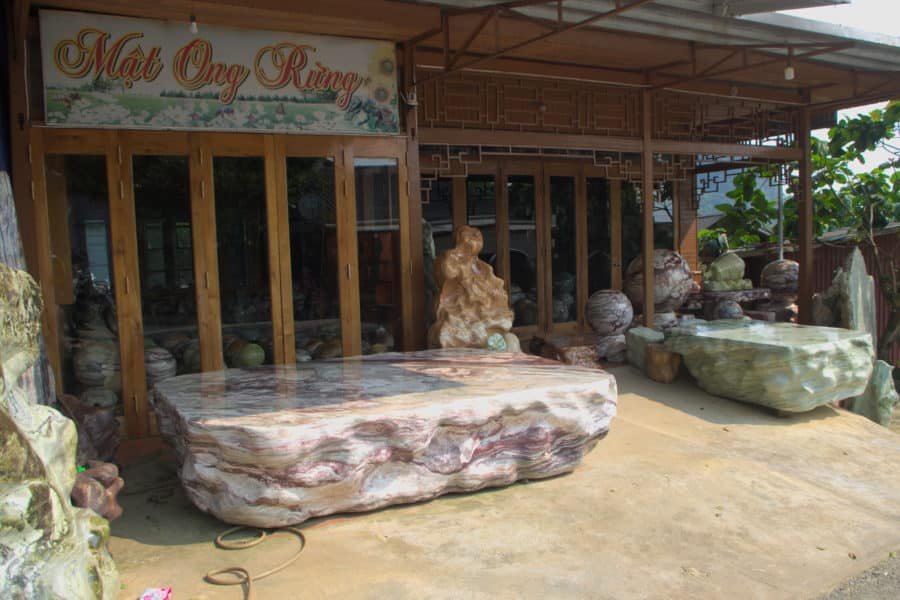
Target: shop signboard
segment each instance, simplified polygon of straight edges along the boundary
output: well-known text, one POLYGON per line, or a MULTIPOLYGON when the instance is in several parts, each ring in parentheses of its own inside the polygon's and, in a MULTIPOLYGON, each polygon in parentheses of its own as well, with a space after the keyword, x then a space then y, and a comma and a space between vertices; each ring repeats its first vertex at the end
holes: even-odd
POLYGON ((390 134, 399 132, 396 56, 393 43, 389 42, 234 28, 200 24, 194 34, 188 22, 161 21, 62 11, 41 10, 40 18, 45 114, 48 125, 133 128, 276 131, 326 134, 390 134))

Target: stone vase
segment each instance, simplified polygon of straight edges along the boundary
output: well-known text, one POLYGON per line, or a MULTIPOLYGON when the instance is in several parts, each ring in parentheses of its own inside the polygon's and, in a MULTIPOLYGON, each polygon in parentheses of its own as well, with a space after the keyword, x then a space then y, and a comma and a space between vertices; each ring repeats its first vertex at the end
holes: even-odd
MULTIPOLYGON (((681 255, 671 250, 657 248, 654 252, 654 290, 655 312, 660 313, 672 313, 680 308, 692 288, 693 280, 691 271, 687 263, 681 255)), ((643 307, 644 274, 642 256, 638 255, 629 265, 626 272, 625 292, 635 307, 643 307)))

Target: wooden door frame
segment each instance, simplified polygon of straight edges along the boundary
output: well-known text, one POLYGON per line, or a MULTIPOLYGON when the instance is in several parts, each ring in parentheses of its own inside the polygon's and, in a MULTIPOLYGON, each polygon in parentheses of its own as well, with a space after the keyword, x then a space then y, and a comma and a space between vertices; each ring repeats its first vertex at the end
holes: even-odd
POLYGON ((529 176, 533 178, 534 185, 535 221, 536 248, 538 261, 535 272, 537 293, 538 317, 538 323, 513 328, 513 332, 523 341, 539 334, 540 312, 547 303, 543 281, 544 275, 539 261, 541 254, 539 238, 539 231, 541 227, 539 223, 540 207, 543 183, 540 159, 525 158, 521 159, 504 159, 501 163, 501 186, 503 190, 503 211, 506 224, 504 237, 506 246, 506 270, 503 274, 507 290, 511 287, 511 269, 509 254, 511 250, 509 216, 508 182, 510 176, 529 176))
POLYGON ((545 268, 538 270, 544 274, 544 291, 547 302, 541 313, 545 319, 540 328, 543 333, 565 334, 580 333, 584 328, 584 304, 581 300, 582 295, 586 295, 587 278, 586 251, 586 181, 583 162, 562 162, 546 160, 541 162, 543 183, 541 201, 543 214, 542 223, 539 227, 539 256, 543 257, 545 268), (575 292, 576 312, 576 320, 563 323, 553 323, 552 228, 550 218, 552 211, 550 192, 550 181, 552 177, 573 177, 575 184, 575 194, 574 205, 576 220, 575 266, 576 288, 575 292))
POLYGON ((339 276, 342 310, 342 327, 345 355, 359 355, 361 350, 356 232, 354 157, 389 158, 397 160, 400 232, 401 311, 405 349, 414 349, 425 325, 414 320, 416 292, 425 282, 415 282, 415 264, 422 265, 413 252, 406 137, 298 136, 243 132, 200 132, 32 127, 30 132, 33 199, 36 214, 37 280, 41 285, 45 302, 42 318, 49 360, 56 376, 57 392, 62 393, 60 342, 61 335, 55 299, 45 157, 49 155, 103 155, 106 167, 113 283, 119 326, 119 348, 122 365, 122 399, 129 438, 140 438, 154 434, 150 423, 143 349, 143 327, 135 217, 133 157, 139 155, 187 156, 188 160, 198 329, 202 371, 223 369, 221 313, 213 171, 214 156, 250 156, 264 158, 267 235, 275 362, 293 363, 295 359, 290 261, 285 160, 287 156, 334 156, 338 228, 353 235, 339 234, 339 263, 351 267, 349 280, 339 276))

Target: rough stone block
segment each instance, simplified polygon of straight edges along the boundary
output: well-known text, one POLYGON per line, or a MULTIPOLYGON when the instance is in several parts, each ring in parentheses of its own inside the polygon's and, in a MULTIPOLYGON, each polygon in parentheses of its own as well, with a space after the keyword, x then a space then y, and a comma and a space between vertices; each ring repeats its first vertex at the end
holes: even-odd
POLYGON ((229 523, 266 527, 284 526, 331 513, 366 511, 393 504, 421 501, 444 494, 510 484, 518 479, 537 479, 571 471, 605 434, 616 411, 616 379, 601 370, 571 367, 529 355, 462 349, 452 349, 337 360, 297 366, 272 366, 181 376, 157 384, 154 401, 162 435, 175 446, 180 463, 180 478, 190 499, 200 508, 229 523))
POLYGON ((895 388, 893 376, 893 367, 885 361, 878 360, 875 364, 870 380, 863 395, 850 400, 847 405, 848 410, 862 415, 877 423, 886 426, 890 424, 894 408, 898 401, 898 394, 895 388))
POLYGON ((704 323, 674 329, 665 343, 666 348, 682 355, 686 366, 702 388, 710 393, 787 412, 803 412, 822 405, 860 395, 865 389, 872 371, 871 342, 869 334, 840 329, 746 320, 729 320, 704 323))
POLYGON ((655 381, 662 383, 672 383, 677 376, 680 370, 682 359, 680 355, 676 353, 667 351, 662 344, 648 344, 646 348, 645 363, 647 376, 655 381))

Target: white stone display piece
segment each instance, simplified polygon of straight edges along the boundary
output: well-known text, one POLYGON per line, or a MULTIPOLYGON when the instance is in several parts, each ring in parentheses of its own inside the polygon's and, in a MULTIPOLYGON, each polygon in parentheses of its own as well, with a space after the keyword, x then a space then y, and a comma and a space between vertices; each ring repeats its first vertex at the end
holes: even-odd
POLYGON ((617 391, 615 377, 601 370, 574 367, 519 353, 491 353, 469 349, 447 349, 401 354, 395 353, 290 366, 267 366, 179 376, 158 383, 153 397, 162 435, 174 445, 180 462, 180 478, 188 495, 197 507, 229 523, 265 527, 284 526, 331 513, 366 511, 394 504, 422 501, 444 494, 510 484, 517 480, 543 478, 571 471, 606 433, 616 412, 617 391))

